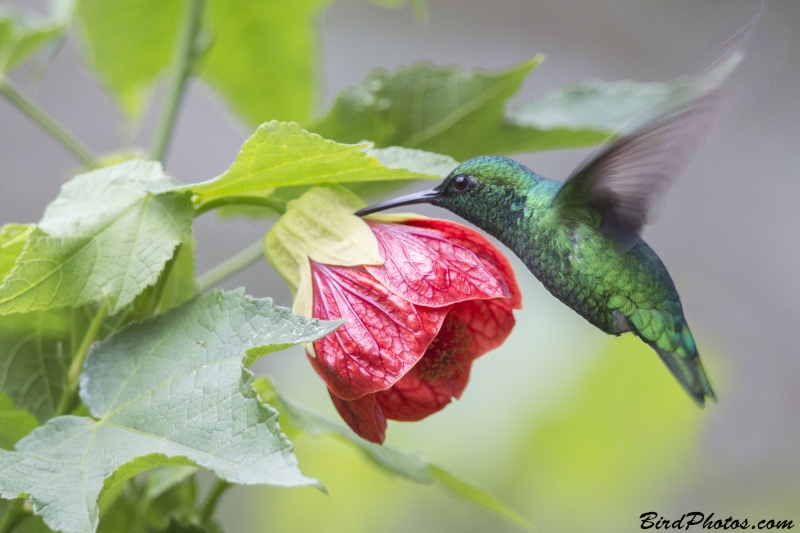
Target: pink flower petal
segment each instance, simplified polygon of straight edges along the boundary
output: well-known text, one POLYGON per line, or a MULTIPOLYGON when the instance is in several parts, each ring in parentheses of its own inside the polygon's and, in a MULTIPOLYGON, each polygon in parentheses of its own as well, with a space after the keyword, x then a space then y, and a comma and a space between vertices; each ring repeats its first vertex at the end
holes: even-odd
POLYGON ((510 333, 515 323, 508 299, 467 301, 455 304, 445 320, 439 333, 429 347, 422 359, 400 380, 387 390, 375 394, 386 418, 405 421, 420 420, 442 409, 454 398, 459 398, 468 383, 472 361, 502 343, 510 333))
POLYGON ((511 302, 507 299, 495 299, 493 300, 479 300, 464 302, 455 305, 448 316, 452 316, 465 324, 471 336, 471 341, 468 351, 468 357, 472 360, 500 346, 510 334, 515 324, 515 319, 512 312, 511 302))
POLYGON ((449 307, 435 308, 416 306, 391 292, 362 267, 340 267, 317 264, 312 261, 311 266, 314 290, 313 314, 315 318, 330 320, 344 318, 347 322, 331 334, 313 343, 317 357, 309 357, 311 364, 335 395, 346 400, 352 400, 367 394, 388 388, 408 372, 421 357, 440 329, 449 307))
POLYGON ((431 227, 411 224, 368 222, 378 240, 379 250, 386 263, 381 266, 366 266, 367 270, 378 280, 396 294, 415 304, 436 307, 449 305, 463 300, 495 298, 511 296, 505 277, 501 274, 494 253, 484 251, 485 247, 494 248, 491 244, 473 230, 456 224, 431 227), (452 239, 454 234, 461 239, 452 239))
POLYGON ((387 390, 376 393, 376 398, 386 418, 405 421, 415 421, 420 420, 444 408, 454 397, 458 398, 467 385, 471 363, 468 353, 472 339, 466 324, 451 313, 445 320, 439 335, 431 344, 422 359, 400 380, 387 390))
POLYGON ((381 445, 385 439, 386 421, 380 406, 377 405, 375 395, 369 394, 352 401, 344 400, 329 392, 333 403, 342 418, 358 435, 367 440, 381 445))
POLYGON ((406 225, 417 226, 435 229, 442 232, 449 239, 475 252, 484 262, 495 269, 499 278, 503 279, 506 284, 508 290, 509 304, 512 309, 522 309, 522 298, 514 270, 506 256, 486 237, 482 233, 460 224, 444 219, 422 219, 407 220, 406 225))

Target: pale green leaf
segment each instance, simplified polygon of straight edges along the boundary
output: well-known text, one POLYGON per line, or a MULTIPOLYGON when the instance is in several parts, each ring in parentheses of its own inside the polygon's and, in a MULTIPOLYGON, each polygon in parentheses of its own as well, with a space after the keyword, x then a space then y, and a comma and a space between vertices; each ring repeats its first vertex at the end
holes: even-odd
POLYGON ((370 143, 352 144, 342 144, 325 139, 316 134, 307 132, 295 123, 282 123, 273 121, 262 125, 245 143, 232 166, 222 175, 211 181, 186 187, 196 195, 195 201, 200 208, 213 202, 223 202, 230 197, 246 197, 266 199, 279 187, 308 186, 323 183, 346 183, 389 180, 405 180, 419 178, 437 179, 449 160, 416 151, 374 152, 377 156, 386 160, 390 166, 384 166, 379 159, 366 152, 372 149, 370 143))
POLYGON ((366 205, 344 187, 331 185, 314 187, 299 198, 289 202, 287 211, 265 236, 265 250, 267 257, 279 273, 297 290, 300 280, 300 274, 297 268, 298 260, 307 257, 319 263, 342 266, 375 265, 384 264, 380 254, 377 240, 366 222, 359 217, 353 216, 353 212, 366 205))
POLYGON ((203 61, 202 76, 225 97, 236 112, 250 124, 254 126, 269 120, 304 121, 310 117, 316 97, 318 67, 315 31, 316 18, 329 0, 272 0, 268 1, 208 0, 207 17, 211 45, 203 61))
POLYGON ((62 416, 49 421, 17 444, 17 452, 0 451, 0 495, 6 499, 29 494, 36 512, 54 530, 92 533, 98 526, 97 498, 104 488, 155 466, 190 463, 213 471, 222 478, 234 483, 291 486, 317 484, 300 473, 290 443, 280 431, 276 412, 257 401, 252 374, 241 366, 244 352, 256 347, 310 342, 334 330, 335 324, 305 319, 273 305, 271 301, 248 298, 241 290, 227 293, 216 291, 197 298, 157 318, 131 325, 93 347, 88 356, 81 379, 81 397, 93 417, 62 416))
POLYGON ((59 197, 49 205, 41 222, 28 238, 25 247, 14 268, 0 287, 0 314, 33 311, 65 306, 74 306, 109 299, 110 313, 114 314, 127 305, 148 286, 156 282, 165 264, 173 255, 177 245, 190 239, 190 230, 194 212, 187 194, 170 191, 178 186, 178 182, 164 175, 158 162, 131 161, 77 176, 63 186, 59 197))
POLYGON ((280 412, 282 424, 289 431, 302 432, 314 437, 325 435, 335 436, 359 448, 364 455, 374 464, 387 472, 407 479, 416 483, 429 484, 435 483, 457 496, 497 514, 518 525, 529 528, 530 523, 496 498, 484 488, 446 471, 415 452, 407 451, 388 445, 380 445, 369 442, 356 435, 352 430, 315 411, 281 395, 268 378, 260 377, 254 382, 260 398, 280 412))
POLYGON ((17 9, 13 7, 0 6, 0 75, 9 72, 40 49, 47 42, 53 40, 63 34, 67 28, 69 20, 69 13, 64 10, 57 10, 52 16, 45 18, 34 13, 17 9))
POLYGON ((8 224, 0 228, 0 281, 4 279, 11 271, 17 259, 21 253, 28 237, 35 227, 33 224, 8 224))
POLYGON ((84 29, 85 40, 92 65, 105 81, 127 115, 131 116, 139 114, 143 103, 155 79, 171 63, 183 8, 187 3, 181 0, 78 0, 76 14, 84 29))
POLYGON ((4 449, 8 450, 13 449, 14 444, 39 425, 38 421, 27 410, 17 408, 12 400, 4 393, 0 392, 0 449, 4 449))
POLYGON ((81 341, 74 336, 82 334, 79 314, 83 311, 78 309, 61 308, 51 310, 0 316, 0 391, 5 392, 17 406, 24 408, 43 422, 52 416, 63 392, 66 370, 71 359, 73 345, 81 341))
POLYGON ((645 115, 674 101, 686 94, 687 86, 685 79, 666 83, 639 83, 631 81, 607 82, 596 80, 588 80, 583 82, 567 85, 549 92, 540 97, 516 106, 509 114, 512 121, 521 126, 528 126, 543 129, 555 129, 564 128, 577 131, 588 130, 612 133, 639 116, 645 115))
POLYGON ((538 98, 520 104, 508 113, 510 120, 518 125, 553 130, 563 128, 575 131, 619 132, 624 133, 633 131, 655 115, 684 104, 689 100, 716 88, 734 71, 744 56, 739 52, 716 64, 711 65, 708 69, 693 77, 680 77, 664 83, 640 83, 628 80, 609 82, 598 80, 588 80, 572 84, 553 90, 538 98))
MULTIPOLYGON (((459 163, 449 156, 400 147, 389 147, 387 148, 364 148, 362 152, 377 159, 384 166, 390 168, 402 168, 428 176, 446 177, 459 163)), ((289 201, 300 196, 308 190, 310 186, 282 187, 269 194, 267 199, 272 203, 261 205, 231 205, 221 207, 217 212, 221 218, 243 216, 251 218, 263 218, 283 214, 289 201)), ((343 183, 346 188, 365 200, 378 198, 416 181, 418 177, 409 179, 394 179, 383 181, 371 181, 343 183)))
POLYGON ((425 151, 395 146, 384 148, 368 148, 364 150, 366 154, 375 158, 385 167, 406 169, 412 172, 444 178, 458 165, 458 161, 449 156, 425 151))
POLYGON ((530 72, 542 61, 541 55, 504 71, 465 70, 458 67, 439 67, 423 62, 391 73, 381 70, 371 73, 361 85, 343 91, 326 117, 310 129, 321 135, 342 142, 356 142, 366 138, 380 147, 396 145, 449 155, 459 160, 486 154, 506 154, 529 151, 586 146, 603 141, 608 133, 578 132, 562 129, 543 129, 519 126, 509 121, 505 115, 506 101, 514 95, 530 72))
MULTIPOLYGON (((309 259, 322 264, 342 266, 381 265, 384 261, 380 254, 377 239, 365 221, 352 213, 365 206, 364 202, 340 184, 313 187, 299 198, 289 202, 285 213, 264 237, 264 248, 266 257, 275 270, 286 280, 295 295, 292 311, 304 316, 312 316, 313 291, 309 259)), ((308 350, 313 352, 313 347, 308 346, 308 350)))

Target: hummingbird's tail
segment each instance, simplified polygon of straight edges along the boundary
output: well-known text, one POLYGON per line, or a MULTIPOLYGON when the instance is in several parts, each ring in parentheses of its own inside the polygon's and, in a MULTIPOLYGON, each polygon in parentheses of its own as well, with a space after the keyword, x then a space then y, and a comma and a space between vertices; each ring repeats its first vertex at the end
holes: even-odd
POLYGON ((707 398, 715 402, 717 401, 716 396, 711 386, 697 352, 687 357, 674 351, 672 352, 664 350, 652 343, 648 342, 658 354, 675 377, 696 403, 702 408, 705 404, 705 399, 707 398))
POLYGON ((674 376, 697 404, 702 408, 705 404, 706 398, 716 402, 716 397, 699 357, 693 337, 686 322, 681 315, 675 316, 663 311, 649 310, 639 310, 630 322, 635 333, 644 341, 655 350, 674 376), (643 323, 635 319, 641 319, 646 314, 651 316, 643 323), (660 322, 662 327, 652 327, 660 322))

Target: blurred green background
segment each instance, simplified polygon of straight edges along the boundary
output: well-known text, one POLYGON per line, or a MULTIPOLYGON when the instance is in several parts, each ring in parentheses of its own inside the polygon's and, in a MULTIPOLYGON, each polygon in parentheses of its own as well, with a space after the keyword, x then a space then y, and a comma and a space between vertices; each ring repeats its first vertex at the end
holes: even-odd
MULTIPOLYGON (((460 401, 418 424, 390 423, 387 442, 421 452, 451 470, 479 481, 533 522, 539 532, 623 532, 640 530, 639 515, 652 510, 672 520, 693 511, 740 519, 791 519, 800 526, 800 284, 797 277, 800 191, 800 1, 769 0, 748 49, 748 57, 727 84, 726 103, 708 140, 660 207, 660 220, 644 234, 672 272, 720 403, 699 411, 649 348, 632 338, 613 339, 599 332, 547 293, 519 262, 515 262, 526 306, 508 343, 475 363, 470 384, 460 401)), ((407 4, 389 10, 361 0, 336 0, 319 19, 320 112, 327 108, 337 91, 360 82, 374 67, 394 68, 421 60, 493 69, 507 67, 542 51, 548 58, 521 90, 522 98, 589 77, 662 81, 676 76, 735 25, 755 2, 746 0, 572 0, 428 0, 425 18, 407 4)), ((218 518, 228 533, 513 531, 520 529, 429 486, 417 486, 375 470, 356 450, 335 439, 301 437, 296 446, 303 471, 322 480, 330 491, 234 487, 223 498, 218 518)), ((11 78, 98 153, 110 152, 132 141, 147 147, 157 117, 153 111, 132 128, 85 65, 74 34, 43 75, 36 65, 14 73, 11 78)), ((58 190, 63 170, 76 164, 5 101, 0 101, 0 210, 4 221, 35 221, 58 190)), ((192 81, 166 170, 183 181, 200 181, 224 172, 251 131, 235 118, 205 85, 192 81)), ((220 221, 208 214, 196 222, 199 273, 250 244, 267 230, 270 222, 220 221)), ((287 350, 261 361, 255 370, 272 374, 284 394, 335 416, 324 387, 299 350, 287 350)), ((285 284, 262 262, 226 283, 226 289, 245 285, 249 293, 291 303, 285 284)), ((544 176, 563 180, 586 154, 585 150, 519 156, 520 160, 544 176)), ((12 0, 12 4, 46 11, 46 0, 12 0)), ((422 214, 444 217, 446 212, 422 206, 422 214)))

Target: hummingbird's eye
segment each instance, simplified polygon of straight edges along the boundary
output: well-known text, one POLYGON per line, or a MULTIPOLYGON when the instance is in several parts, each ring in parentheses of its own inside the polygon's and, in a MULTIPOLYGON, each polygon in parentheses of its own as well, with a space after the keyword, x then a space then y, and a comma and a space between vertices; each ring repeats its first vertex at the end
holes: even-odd
POLYGON ((471 186, 472 182, 469 176, 461 174, 454 177, 451 185, 456 192, 463 192, 467 190, 471 186))

